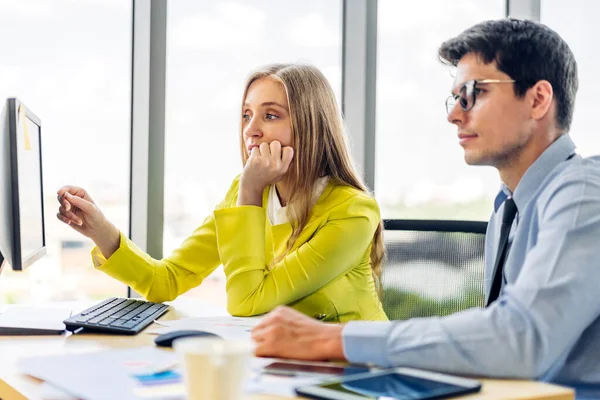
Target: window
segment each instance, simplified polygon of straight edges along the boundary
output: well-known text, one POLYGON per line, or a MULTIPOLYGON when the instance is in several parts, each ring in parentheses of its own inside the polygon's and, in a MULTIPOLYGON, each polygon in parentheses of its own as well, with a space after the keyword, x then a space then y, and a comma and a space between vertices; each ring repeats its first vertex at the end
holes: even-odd
MULTIPOLYGON (((492 211, 493 198, 497 193, 500 183, 496 170, 488 167, 473 167, 465 165, 462 148, 458 143, 456 127, 447 122, 445 100, 449 96, 453 81, 453 70, 438 61, 438 49, 443 42, 479 22, 505 17, 505 1, 496 0, 483 2, 475 0, 451 1, 437 0, 405 2, 390 0, 380 0, 378 8, 377 127, 375 166, 375 189, 384 219, 454 219, 487 220, 492 211)), ((429 232, 400 235, 396 232, 386 232, 386 247, 391 255, 383 269, 384 305, 389 316, 422 316, 434 311, 445 314, 452 310, 462 310, 483 302, 483 242, 480 236, 457 233, 445 234, 429 232), (451 257, 456 263, 441 259, 433 252, 416 259, 403 253, 403 257, 393 257, 395 246, 406 246, 417 253, 419 248, 441 248, 445 243, 477 256, 461 261, 457 254, 451 257), (434 273, 422 274, 427 266, 435 266, 434 273)))
MULTIPOLYGON (((169 3, 168 18, 167 97, 165 180, 164 254, 167 255, 195 230, 224 197, 233 178, 240 173, 242 168, 239 151, 240 110, 245 80, 252 70, 267 63, 303 62, 313 64, 322 70, 334 88, 339 102, 341 90, 341 0, 314 0, 298 2, 283 2, 275 0, 231 1, 203 1, 181 0, 169 3)), ((221 304, 225 304, 224 276, 220 268, 197 289, 190 293, 221 304)))
POLYGON ((492 210, 492 200, 499 188, 500 182, 496 171, 488 167, 468 167, 463 160, 463 153, 456 136, 456 128, 447 122, 444 104, 452 85, 451 69, 441 64, 437 58, 437 51, 441 43, 477 23, 485 20, 503 18, 505 14, 505 1, 497 0, 484 2, 473 0, 451 1, 437 0, 405 2, 390 0, 380 0, 378 7, 377 131, 375 165, 376 193, 384 218, 465 219, 487 220, 492 210))
POLYGON ((48 2, 40 0, 0 2, 0 36, 3 42, 0 63, 0 100, 16 96, 42 120, 43 168, 47 255, 22 272, 5 269, 0 276, 0 303, 27 303, 64 300, 99 299, 109 296, 126 296, 126 286, 93 268, 90 253, 93 243, 55 218, 58 208, 56 192, 62 185, 69 184, 85 187, 107 217, 121 229, 127 232, 129 216, 130 114, 132 4, 125 1, 104 1, 82 2, 63 0, 48 2))
POLYGON ((570 132, 571 136, 578 147, 578 152, 584 156, 600 154, 600 139, 597 133, 597 113, 600 107, 598 72, 600 68, 600 60, 597 53, 597 39, 600 35, 600 27, 597 22, 597 17, 600 13, 600 3, 582 0, 575 0, 566 7, 563 1, 545 0, 541 4, 541 21, 559 34, 568 44, 574 54, 578 67, 579 87, 576 99, 574 117, 570 132), (566 21, 578 21, 570 24, 566 21))

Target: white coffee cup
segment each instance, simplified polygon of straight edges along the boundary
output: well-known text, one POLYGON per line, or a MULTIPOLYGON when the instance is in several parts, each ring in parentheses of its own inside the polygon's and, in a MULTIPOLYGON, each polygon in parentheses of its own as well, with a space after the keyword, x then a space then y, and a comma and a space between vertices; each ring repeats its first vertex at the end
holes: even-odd
POLYGON ((249 340, 225 340, 217 338, 190 337, 176 340, 173 345, 176 352, 180 354, 182 362, 184 379, 186 390, 186 398, 190 400, 238 400, 242 398, 242 393, 244 380, 250 374, 249 361, 253 353, 253 343, 249 340))

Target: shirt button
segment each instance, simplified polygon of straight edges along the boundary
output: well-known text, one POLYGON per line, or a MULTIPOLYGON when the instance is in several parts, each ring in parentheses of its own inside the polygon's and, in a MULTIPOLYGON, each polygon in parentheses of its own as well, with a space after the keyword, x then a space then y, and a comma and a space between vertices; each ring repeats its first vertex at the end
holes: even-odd
POLYGON ((324 320, 322 319, 326 318, 326 314, 320 313, 321 314, 317 314, 313 317, 318 320, 324 320))

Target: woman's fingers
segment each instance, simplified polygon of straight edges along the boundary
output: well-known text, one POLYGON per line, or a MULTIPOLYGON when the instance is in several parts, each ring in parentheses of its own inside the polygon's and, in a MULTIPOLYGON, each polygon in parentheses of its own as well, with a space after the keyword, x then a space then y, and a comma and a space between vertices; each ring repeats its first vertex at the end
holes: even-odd
POLYGON ((253 147, 251 151, 250 150, 249 159, 252 159, 257 157, 260 156, 260 151, 259 147, 253 147))
POLYGON ((263 157, 268 157, 270 154, 270 147, 269 143, 265 142, 264 142, 259 145, 260 154, 263 157))
POLYGON ((63 215, 59 213, 57 213, 57 218, 62 222, 68 225, 75 230, 80 233, 86 235, 86 227, 78 225, 74 222, 63 215))
POLYGON ((280 160, 281 158, 281 143, 275 140, 270 143, 269 148, 271 157, 276 160, 280 160))
POLYGON ((66 211, 70 211, 72 207, 71 206, 71 205, 65 198, 64 192, 62 195, 60 194, 57 195, 57 199, 60 205, 65 208, 66 211))
POLYGON ((68 225, 70 225, 71 221, 59 212, 59 213, 56 214, 57 218, 64 223, 68 225))
MULTIPOLYGON (((275 140, 270 142, 263 142, 257 147, 252 148, 248 161, 244 167, 243 176, 245 182, 247 182, 247 187, 259 188, 261 192, 268 185, 279 182, 284 176, 288 170, 294 154, 293 149, 289 146, 283 147, 280 141, 275 140)), ((71 205, 76 206, 76 204, 71 205)))
POLYGON ((76 186, 66 185, 62 187, 56 192, 60 199, 65 197, 65 194, 69 193, 70 194, 84 199, 90 202, 93 202, 91 198, 87 192, 82 188, 76 186))
POLYGON ((83 226, 83 215, 93 215, 96 209, 94 204, 80 196, 87 196, 87 193, 82 189, 70 186, 64 186, 57 192, 60 205, 57 217, 62 221, 70 225, 74 224, 78 226, 83 226), (75 196, 72 192, 78 193, 75 196))
POLYGON ((65 209, 62 205, 59 209, 59 213, 69 220, 80 226, 82 226, 83 222, 81 218, 71 211, 65 209))
POLYGON ((285 164, 290 162, 293 157, 293 151, 292 147, 288 146, 283 147, 279 141, 275 140, 269 143, 265 142, 261 143, 259 147, 253 148, 250 154, 250 157, 255 156, 269 158, 276 160, 282 160, 285 164))
POLYGON ((64 196, 58 195, 57 196, 57 200, 62 207, 64 207, 68 212, 71 208, 71 206, 69 202, 65 200, 64 201, 64 196))
POLYGON ((293 148, 288 146, 289 147, 284 147, 282 150, 282 157, 281 155, 283 165, 287 168, 290 165, 293 158, 294 152, 293 148))
POLYGON ((66 200, 86 214, 92 214, 95 210, 95 205, 81 197, 73 195, 66 191, 65 196, 66 200))
POLYGON ((57 218, 64 223, 73 227, 81 227, 82 225, 83 224, 79 224, 72 219, 69 218, 59 212, 59 213, 56 214, 57 218))

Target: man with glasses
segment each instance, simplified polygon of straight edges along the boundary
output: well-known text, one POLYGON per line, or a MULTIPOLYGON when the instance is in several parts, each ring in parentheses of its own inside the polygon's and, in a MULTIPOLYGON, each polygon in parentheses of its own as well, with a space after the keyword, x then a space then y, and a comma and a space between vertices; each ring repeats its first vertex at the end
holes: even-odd
POLYGON ((498 170, 503 184, 496 198, 486 237, 485 260, 485 283, 486 307, 467 310, 450 316, 387 322, 353 322, 343 325, 320 323, 287 308, 281 308, 268 315, 253 331, 257 355, 306 359, 345 359, 357 363, 371 363, 381 366, 408 366, 467 375, 537 379, 572 385, 578 388, 578 395, 600 391, 600 157, 585 159, 578 155, 569 134, 578 82, 576 62, 567 44, 553 31, 539 23, 509 19, 480 23, 442 44, 438 54, 442 61, 457 68, 454 85, 446 104, 449 122, 457 126, 459 144, 463 147, 465 160, 469 165, 492 165, 498 170))

